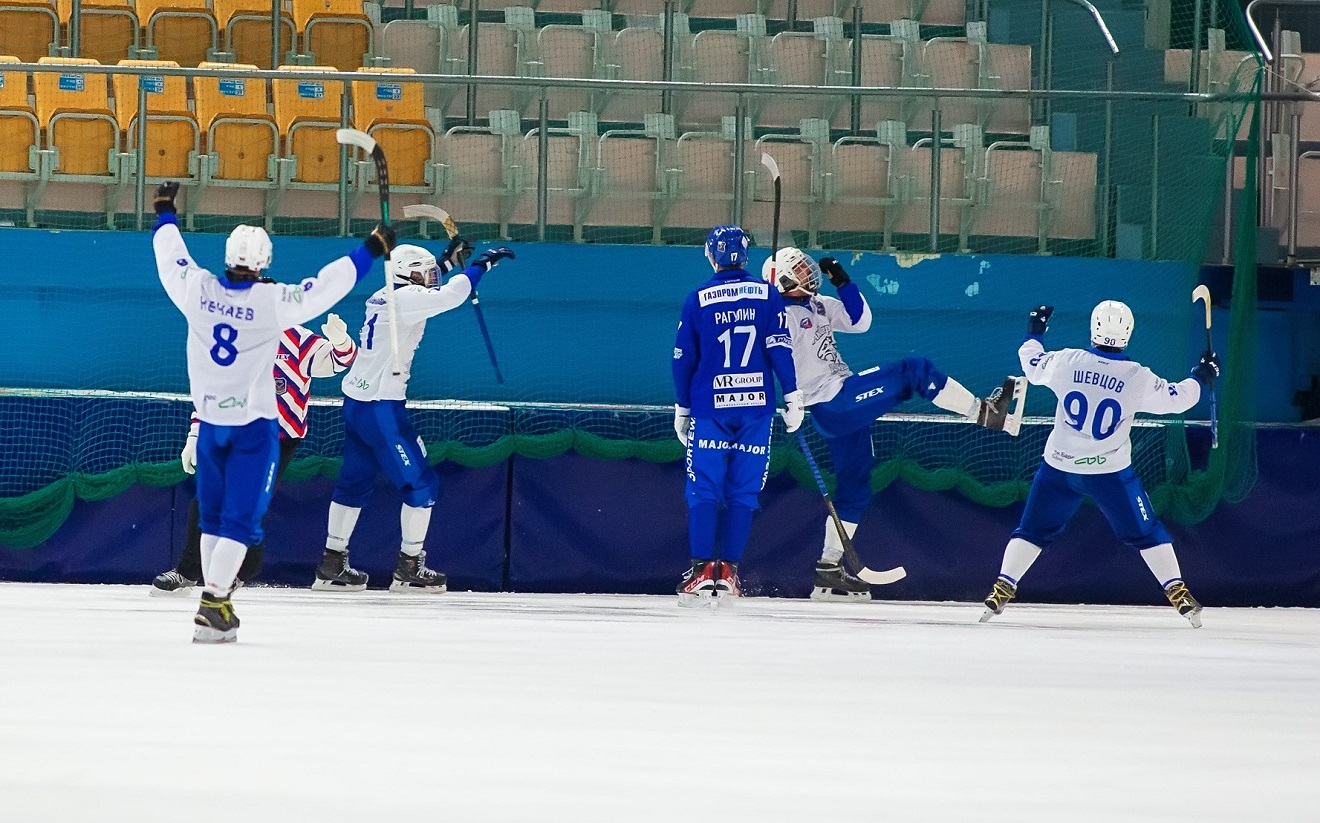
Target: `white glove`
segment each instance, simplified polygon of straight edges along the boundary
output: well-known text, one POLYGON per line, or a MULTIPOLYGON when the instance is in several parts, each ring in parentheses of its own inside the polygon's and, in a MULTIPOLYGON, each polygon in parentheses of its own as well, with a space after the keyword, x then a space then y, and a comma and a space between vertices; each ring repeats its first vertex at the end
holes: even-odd
POLYGON ((191 428, 184 448, 180 456, 183 469, 188 474, 195 474, 196 470, 198 433, 196 427, 191 428))
POLYGON ((797 431, 804 419, 805 412, 803 392, 798 390, 785 395, 786 409, 781 412, 787 432, 792 433, 797 431))
POLYGON ((346 323, 336 314, 330 313, 321 328, 322 336, 329 341, 334 349, 340 351, 347 349, 351 341, 347 331, 346 323))
POLYGON ((676 404, 675 406, 674 429, 680 442, 686 446, 688 442, 688 437, 691 425, 691 418, 690 409, 682 407, 676 404))

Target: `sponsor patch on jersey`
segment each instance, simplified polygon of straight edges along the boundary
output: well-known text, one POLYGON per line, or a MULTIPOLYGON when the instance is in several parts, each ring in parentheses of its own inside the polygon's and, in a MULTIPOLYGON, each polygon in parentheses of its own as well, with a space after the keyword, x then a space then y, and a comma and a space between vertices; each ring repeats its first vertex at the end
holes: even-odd
POLYGON ((714 376, 711 387, 716 390, 732 390, 764 387, 764 375, 760 373, 740 373, 738 374, 722 374, 714 376))
POLYGON ((673 355, 673 359, 677 360, 682 359, 683 355, 683 350, 675 346, 673 355))
POLYGON ((1074 459, 1072 464, 1081 466, 1090 465, 1102 465, 1107 462, 1107 458, 1103 456, 1093 456, 1089 457, 1083 457, 1074 459))
POLYGON ((713 406, 718 409, 725 408, 752 407, 758 407, 766 405, 766 392, 761 391, 727 392, 716 392, 713 396, 713 406))
POLYGON ((734 302, 745 299, 755 299, 764 300, 768 299, 768 284, 762 283, 736 283, 732 284, 707 287, 698 291, 699 305, 703 307, 708 305, 727 302, 734 302))
POLYGON ((277 377, 275 380, 275 389, 277 394, 283 394, 287 393, 287 380, 283 377, 277 377))
POLYGON ((810 317, 805 317, 800 322, 800 327, 803 329, 809 329, 813 328, 813 323, 810 317))
POLYGON ((777 334, 766 337, 765 345, 768 347, 779 347, 792 348, 791 336, 786 334, 777 334))

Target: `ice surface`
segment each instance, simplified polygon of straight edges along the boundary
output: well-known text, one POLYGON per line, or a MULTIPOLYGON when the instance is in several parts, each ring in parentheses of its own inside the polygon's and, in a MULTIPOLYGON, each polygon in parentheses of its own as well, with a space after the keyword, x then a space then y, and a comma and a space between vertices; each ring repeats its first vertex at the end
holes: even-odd
POLYGON ((189 643, 195 598, 155 600, 141 587, 4 584, 0 594, 0 821, 618 821, 1161 821, 1320 821, 1320 611, 1207 609, 1204 629, 1194 631, 1170 609, 1011 605, 995 622, 978 624, 979 604, 831 604, 751 598, 720 612, 679 610, 672 598, 490 594, 354 595, 273 589, 242 590, 234 600, 243 622, 238 645, 208 648, 189 643))

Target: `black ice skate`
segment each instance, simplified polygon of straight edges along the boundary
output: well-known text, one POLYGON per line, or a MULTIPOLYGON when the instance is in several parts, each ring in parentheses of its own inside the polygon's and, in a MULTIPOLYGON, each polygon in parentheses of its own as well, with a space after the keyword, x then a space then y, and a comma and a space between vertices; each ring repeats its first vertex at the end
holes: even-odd
POLYGON ((865 602, 871 600, 870 584, 851 574, 837 562, 817 561, 815 568, 814 587, 809 599, 820 601, 865 602))
POLYGON ((1002 386, 991 393, 987 399, 982 400, 977 419, 978 424, 995 431, 1003 431, 1014 437, 1019 434, 1025 407, 1025 397, 1027 389, 1027 381, 1025 377, 1008 377, 1002 386))
POLYGON ((442 593, 447 591, 447 578, 445 574, 430 569, 425 566, 425 551, 414 557, 400 553, 389 591, 398 592, 416 590, 431 593, 442 593))
POLYGON ((175 569, 171 569, 158 575, 153 579, 149 593, 153 596, 159 596, 182 595, 197 584, 197 581, 186 578, 175 569))
POLYGON ((1165 591, 1166 596, 1169 601, 1177 610, 1180 615, 1188 619, 1194 628, 1200 628, 1202 624, 1200 614, 1202 610, 1201 604, 1192 596, 1184 583, 1179 581, 1170 585, 1165 591))
POLYGON ((193 642, 211 644, 235 642, 240 621, 233 609, 229 596, 218 596, 203 592, 198 611, 194 618, 194 631, 193 642))
POLYGON ((991 591, 984 601, 985 610, 979 621, 983 623, 989 621, 992 617, 1001 614, 1007 603, 1015 597, 1017 589, 1015 585, 1000 577, 995 582, 991 591))
POLYGON ((368 575, 349 566, 346 553, 327 549, 315 574, 315 578, 311 588, 315 590, 329 590, 345 592, 363 591, 367 588, 368 575))
POLYGON ((685 574, 677 589, 679 605, 684 607, 705 606, 713 605, 712 600, 716 594, 715 561, 701 560, 693 560, 692 566, 685 574))

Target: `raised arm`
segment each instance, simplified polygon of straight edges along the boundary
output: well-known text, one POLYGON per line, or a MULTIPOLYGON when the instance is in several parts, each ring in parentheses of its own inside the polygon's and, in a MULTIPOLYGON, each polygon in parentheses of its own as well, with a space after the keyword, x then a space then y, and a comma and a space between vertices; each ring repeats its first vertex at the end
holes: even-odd
POLYGON ((1190 377, 1177 383, 1173 383, 1157 377, 1148 368, 1146 372, 1149 388, 1140 411, 1155 414, 1180 414, 1189 410, 1199 402, 1202 391, 1213 389, 1214 380, 1220 375, 1220 366, 1217 354, 1212 351, 1207 350, 1193 369, 1190 377))
POLYGON ((301 325, 326 312, 341 300, 371 270, 374 259, 382 256, 396 244, 393 228, 379 223, 361 246, 348 255, 337 259, 323 267, 315 277, 305 279, 299 284, 276 286, 280 294, 275 303, 276 311, 281 327, 286 328, 301 325))
POLYGON ((304 345, 309 347, 305 360, 304 373, 313 378, 329 377, 341 373, 351 366, 357 355, 357 347, 349 334, 345 323, 338 315, 331 313, 322 327, 320 336, 300 327, 301 332, 305 333, 304 345))
POLYGON ((1038 385, 1048 385, 1055 374, 1056 353, 1046 351, 1043 345, 1043 337, 1047 329, 1049 320, 1054 310, 1052 306, 1042 305, 1030 311, 1027 335, 1020 347, 1018 354, 1025 375, 1030 383, 1038 385))
POLYGON ((870 329, 872 321, 872 313, 858 286, 852 281, 838 260, 832 257, 822 257, 819 262, 821 270, 828 276, 838 295, 837 301, 823 300, 833 331, 845 333, 863 333, 870 329))
MULTIPOLYGON (((483 276, 505 259, 516 259, 515 253, 507 247, 498 247, 481 252, 473 262, 458 274, 453 276, 442 286, 428 289, 411 289, 396 294, 401 297, 397 309, 401 322, 417 322, 453 309, 463 304, 478 286, 483 276)), ((448 250, 444 259, 452 259, 448 250)))
POLYGON ((152 241, 159 277, 171 301, 182 310, 189 280, 198 277, 205 276, 205 270, 200 268, 192 258, 178 228, 175 200, 179 187, 178 183, 166 182, 159 187, 154 202, 154 208, 158 216, 153 232, 152 241))

